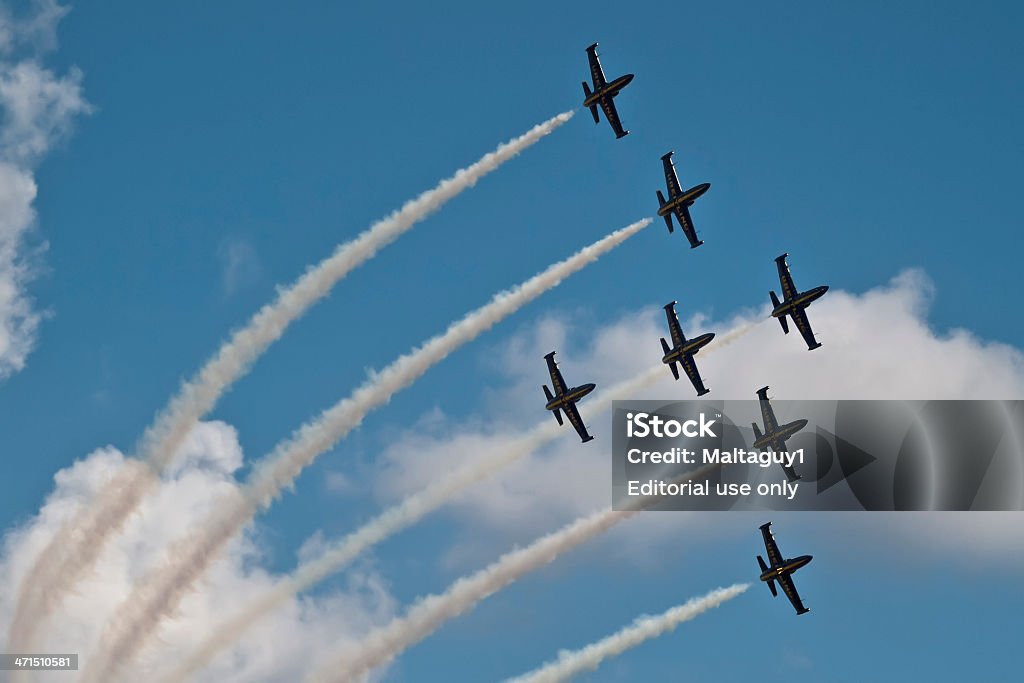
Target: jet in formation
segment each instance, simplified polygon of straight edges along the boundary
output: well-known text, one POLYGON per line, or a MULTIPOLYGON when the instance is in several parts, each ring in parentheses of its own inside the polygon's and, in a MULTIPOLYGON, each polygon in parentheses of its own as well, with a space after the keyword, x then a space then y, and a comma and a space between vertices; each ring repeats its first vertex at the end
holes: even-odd
MULTIPOLYGON (((776 452, 788 452, 786 442, 791 436, 805 427, 808 423, 808 419, 800 419, 780 426, 777 420, 767 395, 769 386, 765 386, 757 391, 764 427, 764 433, 762 434, 756 423, 752 423, 755 439, 753 447, 759 450, 768 450, 776 452)), ((783 469, 789 481, 792 482, 803 478, 790 466, 782 464, 783 469)))
POLYGON ((680 379, 677 364, 681 364, 699 397, 710 392, 704 385, 693 357, 697 352, 714 338, 715 333, 707 333, 690 340, 685 339, 674 306, 678 302, 674 301, 664 306, 673 346, 670 348, 665 338, 661 338, 661 344, 664 351, 662 362, 668 365, 675 379, 680 379))
POLYGON ((773 596, 777 596, 776 581, 780 584, 785 594, 795 608, 797 615, 804 614, 810 611, 803 604, 793 582, 791 575, 796 571, 809 563, 812 559, 812 555, 805 555, 789 559, 783 559, 770 529, 772 522, 760 526, 770 566, 766 564, 760 555, 756 556, 761 569, 760 581, 767 583, 773 596))
POLYGON ((689 207, 710 188, 710 183, 703 183, 688 189, 684 192, 681 188, 672 158, 674 152, 670 151, 662 157, 664 173, 669 195, 667 202, 660 189, 656 192, 659 203, 658 215, 664 218, 669 232, 673 232, 672 216, 674 213, 692 249, 704 244, 703 240, 698 240, 691 216, 689 212, 689 207))
POLYGON ((789 334, 786 314, 792 318, 807 345, 809 350, 814 350, 822 345, 815 338, 806 314, 805 310, 811 303, 825 294, 828 289, 827 285, 819 286, 804 292, 797 292, 787 262, 788 253, 785 253, 775 259, 777 266, 783 298, 781 303, 774 291, 770 291, 770 295, 773 306, 772 316, 778 318, 784 333, 789 334))
POLYGON ((606 79, 596 51, 598 43, 594 43, 586 49, 588 57, 593 85, 593 92, 585 81, 582 84, 585 95, 583 105, 591 110, 595 123, 599 123, 598 106, 602 109, 617 138, 621 138, 627 135, 629 131, 624 130, 621 123, 613 100, 634 78, 634 74, 626 74, 609 83, 606 79))
POLYGON ((546 385, 542 385, 547 400, 546 409, 553 412, 559 425, 563 425, 563 419, 560 411, 564 413, 581 438, 581 442, 585 443, 595 438, 588 433, 586 427, 583 423, 575 404, 582 398, 594 390, 596 385, 592 383, 570 388, 566 384, 554 358, 556 352, 553 351, 545 356, 554 391, 553 395, 546 385))

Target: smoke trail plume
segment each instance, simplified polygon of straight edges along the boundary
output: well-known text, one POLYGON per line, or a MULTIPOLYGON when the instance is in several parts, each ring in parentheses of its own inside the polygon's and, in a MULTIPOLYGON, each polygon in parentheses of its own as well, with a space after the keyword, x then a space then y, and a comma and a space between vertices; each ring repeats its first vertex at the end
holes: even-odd
MULTIPOLYGON (((217 626, 209 637, 203 639, 201 647, 185 659, 165 678, 161 679, 162 683, 180 683, 203 668, 216 654, 236 640, 252 625, 299 593, 308 589, 346 566, 364 551, 412 525, 469 487, 539 449, 566 432, 550 419, 545 419, 524 435, 516 439, 496 454, 472 461, 408 497, 397 505, 386 510, 335 544, 316 558, 300 566, 287 578, 248 605, 240 612, 217 626)), ((615 385, 580 404, 580 416, 585 422, 607 410, 613 400, 625 399, 665 376, 665 366, 659 363, 634 377, 615 385)), ((746 334, 755 326, 747 323, 717 338, 701 353, 707 354, 746 334)))
POLYGON ((108 539, 118 532, 177 451, 196 421, 211 410, 225 390, 246 373, 253 362, 301 315, 330 291, 334 284, 444 204, 569 120, 574 114, 570 110, 536 126, 524 134, 504 144, 412 200, 347 243, 340 245, 330 257, 310 268, 293 285, 279 291, 276 300, 260 309, 242 329, 238 330, 179 392, 143 434, 137 454, 144 464, 128 463, 85 509, 71 518, 46 546, 22 584, 10 631, 9 652, 31 651, 35 634, 44 619, 54 610, 80 577, 92 567, 108 539))
POLYGON ((564 651, 559 654, 558 659, 522 676, 507 680, 506 683, 560 683, 579 673, 595 669, 607 658, 616 656, 631 648, 674 629, 678 625, 741 594, 749 588, 749 584, 736 584, 727 588, 719 588, 701 597, 692 599, 685 604, 674 607, 659 615, 638 618, 633 624, 612 635, 576 651, 564 651))
MULTIPOLYGON (((634 503, 635 508, 627 510, 606 509, 579 519, 521 549, 509 552, 484 569, 455 581, 444 594, 428 596, 417 601, 405 615, 371 632, 359 643, 347 649, 340 658, 330 660, 307 677, 306 683, 328 683, 357 680, 375 668, 389 662, 400 653, 428 636, 447 621, 474 607, 482 600, 512 583, 528 573, 550 563, 563 553, 596 536, 637 513, 651 501, 643 499, 634 503)), ((684 475, 678 482, 705 476, 721 465, 709 465, 684 475)))
POLYGON ((651 219, 644 219, 614 232, 512 289, 497 294, 490 302, 451 325, 445 333, 435 337, 374 375, 353 393, 302 427, 256 466, 244 489, 218 508, 212 519, 201 525, 194 535, 179 542, 169 555, 173 559, 143 579, 115 613, 82 677, 83 683, 111 680, 122 665, 143 646, 165 617, 172 612, 189 587, 209 565, 226 542, 246 524, 261 507, 269 506, 285 487, 290 486, 302 470, 359 424, 369 411, 387 403, 395 393, 408 386, 459 347, 471 341, 500 321, 637 233, 649 224, 651 219))

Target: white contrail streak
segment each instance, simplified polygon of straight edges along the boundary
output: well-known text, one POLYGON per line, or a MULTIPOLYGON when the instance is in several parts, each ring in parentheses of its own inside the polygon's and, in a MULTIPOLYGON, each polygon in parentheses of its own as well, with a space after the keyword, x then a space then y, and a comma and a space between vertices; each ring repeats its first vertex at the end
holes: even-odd
POLYGON ((412 200, 347 243, 340 245, 330 257, 310 268, 291 287, 279 290, 276 300, 260 309, 243 329, 237 330, 191 380, 187 381, 143 435, 138 451, 140 462, 129 461, 84 510, 79 512, 55 534, 23 581, 10 631, 8 652, 29 652, 38 628, 85 572, 92 567, 107 540, 118 532, 177 451, 196 421, 211 410, 225 390, 246 373, 253 362, 284 333, 285 329, 325 295, 342 278, 463 191, 474 186, 480 179, 566 123, 575 113, 569 110, 536 126, 524 134, 504 144, 412 200))
MULTIPOLYGON (((406 649, 427 637, 447 621, 474 607, 482 600, 512 583, 528 573, 551 562, 563 553, 600 534, 639 511, 647 501, 634 503, 635 508, 627 510, 606 509, 579 519, 521 549, 509 552, 484 569, 455 581, 444 594, 428 596, 417 601, 406 614, 371 632, 359 643, 347 648, 340 657, 329 661, 308 676, 305 683, 328 683, 357 680, 375 668, 387 663, 406 649)), ((682 477, 680 481, 705 476, 720 465, 712 465, 700 468, 682 477)))
POLYGON ((166 616, 172 612, 191 585, 209 565, 223 545, 249 521, 261 507, 269 506, 285 487, 290 486, 302 470, 359 424, 368 412, 387 403, 395 393, 410 385, 431 367, 505 318, 636 234, 650 223, 652 219, 644 219, 614 232, 512 289, 499 293, 487 304, 454 323, 447 330, 372 376, 348 398, 344 399, 298 430, 256 466, 245 487, 222 506, 192 536, 181 540, 169 554, 171 560, 136 584, 136 588, 115 612, 82 676, 82 683, 111 680, 122 666, 140 649, 166 616))
MULTIPOLYGON (((161 679, 161 683, 181 683, 200 670, 222 650, 243 635, 248 628, 295 596, 342 569, 364 551, 414 524, 472 485, 536 451, 566 432, 556 423, 548 418, 495 454, 473 460, 388 509, 342 539, 316 558, 298 567, 294 572, 231 618, 218 625, 210 636, 203 639, 200 648, 186 658, 167 676, 161 679)), ((580 414, 585 422, 607 410, 612 401, 630 398, 634 393, 647 387, 667 374, 665 366, 659 363, 634 377, 597 393, 580 404, 580 414)), ((746 324, 718 337, 703 352, 704 356, 753 330, 753 324, 746 324)))
POLYGON ((519 677, 509 679, 504 683, 560 683, 582 672, 595 669, 607 658, 616 656, 648 640, 672 630, 681 623, 692 619, 704 612, 738 596, 749 588, 749 584, 736 584, 727 588, 719 588, 701 597, 695 598, 682 605, 674 607, 659 615, 638 618, 634 623, 612 635, 576 651, 562 651, 556 660, 519 677))

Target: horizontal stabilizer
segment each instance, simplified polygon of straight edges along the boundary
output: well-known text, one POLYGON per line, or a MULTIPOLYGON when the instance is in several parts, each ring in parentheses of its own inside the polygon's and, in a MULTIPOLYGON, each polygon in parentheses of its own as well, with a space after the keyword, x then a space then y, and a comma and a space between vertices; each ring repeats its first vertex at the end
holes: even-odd
POLYGON ((659 202, 659 207, 663 207, 665 205, 666 201, 666 200, 663 194, 660 190, 656 191, 659 202))
POLYGON ((754 431, 755 440, 759 440, 763 435, 760 430, 757 424, 756 423, 752 423, 753 433, 754 431))
POLYGON ((554 397, 551 392, 546 385, 542 385, 542 388, 544 392, 546 398, 548 402, 553 401, 554 397))
POLYGON ((660 339, 665 356, 669 354, 671 350, 667 342, 664 338, 660 339))
POLYGON ((675 379, 678 380, 679 378, 679 373, 677 368, 677 364, 675 362, 671 362, 669 365, 671 371, 675 379))

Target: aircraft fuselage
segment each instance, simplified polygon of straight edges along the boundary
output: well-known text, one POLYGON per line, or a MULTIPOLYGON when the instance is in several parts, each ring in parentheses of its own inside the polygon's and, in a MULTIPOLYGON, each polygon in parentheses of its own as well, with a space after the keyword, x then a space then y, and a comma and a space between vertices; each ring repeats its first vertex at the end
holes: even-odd
POLYGON ((627 74, 608 83, 602 88, 591 93, 584 101, 583 106, 588 107, 599 104, 603 99, 615 96, 634 79, 634 74, 627 74))
POLYGON ((594 390, 597 385, 593 383, 589 383, 580 386, 571 388, 563 394, 555 397, 546 404, 546 409, 550 411, 556 410, 575 403, 594 390))
POLYGON ((668 364, 674 362, 680 362, 684 357, 696 354, 700 349, 708 344, 714 337, 716 333, 707 333, 689 340, 680 348, 673 349, 667 354, 663 356, 663 363, 668 364))
POLYGON ((793 310, 805 308, 813 302, 823 296, 830 289, 826 284, 800 293, 792 299, 781 302, 778 306, 773 309, 772 316, 777 318, 792 313, 793 310))
POLYGON ((760 579, 763 583, 775 580, 787 574, 791 574, 809 563, 813 559, 813 555, 804 555, 794 558, 785 560, 785 562, 779 566, 769 568, 760 575, 760 579))
POLYGON ((808 423, 808 419, 801 419, 780 426, 775 430, 764 434, 754 442, 754 448, 762 449, 767 446, 771 446, 775 442, 783 442, 805 427, 808 423))
POLYGON ((710 183, 702 183, 683 192, 678 196, 667 201, 659 209, 657 215, 662 217, 672 212, 678 207, 691 205, 710 188, 710 183))

